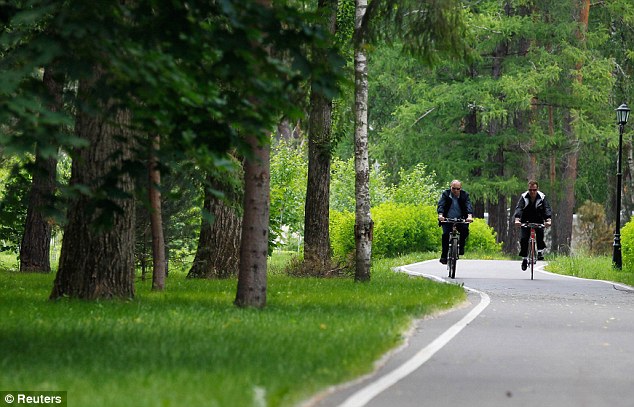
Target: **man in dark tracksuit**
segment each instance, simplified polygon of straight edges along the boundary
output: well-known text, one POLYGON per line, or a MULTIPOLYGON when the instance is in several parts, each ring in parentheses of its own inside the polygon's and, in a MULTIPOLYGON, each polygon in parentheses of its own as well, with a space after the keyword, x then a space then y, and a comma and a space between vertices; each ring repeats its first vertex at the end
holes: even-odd
MULTIPOLYGON (((531 180, 528 184, 528 190, 521 195, 516 206, 514 215, 516 227, 524 223, 538 223, 543 224, 547 227, 551 226, 552 211, 551 207, 544 193, 538 190, 538 185, 537 181, 531 180)), ((523 257, 521 269, 526 271, 528 262, 527 263, 528 242, 530 235, 530 228, 522 228, 520 238, 520 251, 519 256, 523 257)), ((544 228, 536 228, 537 260, 543 260, 543 250, 546 246, 544 240, 544 228)))
MULTIPOLYGON (((461 181, 455 180, 451 182, 451 188, 443 191, 439 200, 437 208, 439 223, 443 227, 442 242, 442 251, 440 261, 443 265, 447 263, 447 256, 449 244, 449 236, 452 230, 452 224, 440 223, 447 218, 455 218, 464 219, 468 222, 473 222, 473 208, 468 193, 461 188, 461 181)), ((456 224, 460 235, 460 250, 459 254, 464 254, 465 243, 469 233, 469 224, 456 224)))

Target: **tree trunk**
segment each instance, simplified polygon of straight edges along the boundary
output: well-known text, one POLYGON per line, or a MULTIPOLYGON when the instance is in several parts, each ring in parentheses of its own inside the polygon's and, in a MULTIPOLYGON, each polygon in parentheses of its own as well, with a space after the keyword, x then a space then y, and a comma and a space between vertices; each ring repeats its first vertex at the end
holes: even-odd
POLYGON ((148 168, 149 178, 149 184, 150 220, 152 235, 153 275, 152 290, 157 291, 163 291, 165 284, 166 271, 165 250, 165 244, 163 230, 161 199, 161 193, 159 189, 161 182, 161 178, 157 160, 156 153, 160 146, 160 136, 155 136, 152 143, 148 168))
MULTIPOLYGON (((355 44, 354 58, 355 70, 355 198, 356 202, 355 213, 355 230, 356 258, 355 281, 370 281, 371 255, 373 232, 373 224, 370 211, 369 176, 368 137, 368 72, 367 59, 364 48, 365 42, 360 35, 355 44)), ((360 32, 362 22, 367 6, 367 0, 356 0, 356 19, 355 25, 357 33, 360 32)))
MULTIPOLYGON (((567 110, 564 120, 564 131, 568 139, 568 144, 572 149, 564 158, 563 181, 560 189, 561 193, 557 205, 554 209, 552 239, 552 249, 558 253, 563 254, 569 254, 571 248, 573 219, 575 200, 575 185, 577 177, 579 141, 574 126, 575 119, 572 115, 571 111, 567 110)), ((579 29, 576 34, 577 39, 579 42, 579 47, 585 46, 587 29, 589 20, 590 0, 583 0, 579 2, 579 7, 574 11, 579 14, 573 17, 579 24, 579 29)), ((582 75, 579 73, 572 79, 580 84, 583 80, 582 75)), ((575 67, 576 71, 580 72, 582 67, 582 62, 578 61, 575 67)))
POLYGON ((230 192, 230 187, 216 179, 208 176, 209 186, 205 190, 204 209, 213 219, 213 224, 203 217, 200 232, 197 250, 194 262, 188 274, 187 278, 227 278, 238 274, 239 266, 242 220, 238 209, 242 195, 241 189, 238 193, 230 192), (210 192, 210 188, 225 192, 225 200, 219 198, 210 192))
POLYGON ((552 238, 552 250, 557 253, 566 255, 570 253, 572 238, 572 230, 575 199, 575 184, 577 176, 578 160, 578 150, 574 146, 574 141, 575 137, 572 123, 573 120, 567 111, 564 124, 564 130, 570 140, 567 142, 573 145, 573 149, 563 157, 563 177, 562 184, 559 189, 560 194, 553 206, 553 226, 551 234, 552 238))
MULTIPOLYGON (((324 275, 330 268, 331 253, 329 231, 330 168, 331 160, 332 98, 328 98, 317 92, 314 85, 311 90, 309 122, 308 173, 305 209, 304 246, 304 271, 310 271, 309 275, 324 275)), ((328 30, 334 34, 336 25, 337 2, 333 0, 319 0, 318 9, 328 17, 328 30)), ((322 52, 315 48, 314 53, 322 52)))
POLYGON ((269 222, 270 162, 270 143, 260 144, 254 135, 247 139, 253 153, 253 157, 249 157, 245 162, 245 176, 244 209, 241 237, 238 283, 235 305, 242 307, 264 308, 266 304, 268 242, 269 222))
MULTIPOLYGON (((42 209, 52 205, 55 190, 57 158, 43 158, 38 151, 36 155, 35 168, 32 175, 32 182, 24 231, 20 247, 20 272, 38 272, 47 273, 51 272, 50 259, 50 245, 52 229, 49 222, 42 213, 42 209)), ((52 67, 47 67, 44 72, 43 81, 53 102, 50 107, 51 111, 56 112, 63 110, 63 80, 55 76, 52 67)))
MULTIPOLYGON (((90 300, 134 297, 134 207, 132 199, 104 199, 100 201, 82 194, 72 202, 68 214, 68 223, 64 232, 59 268, 50 298, 70 297, 90 300), (108 216, 104 212, 113 202, 120 210, 112 214, 110 227, 100 228, 95 222, 99 216, 108 216)), ((80 109, 76 121, 76 135, 90 143, 87 147, 77 150, 73 160, 71 180, 71 186, 82 185, 95 191, 103 185, 104 180, 121 170, 124 161, 131 158, 132 137, 127 127, 130 120, 129 112, 118 110, 110 103, 98 103, 98 112, 111 112, 111 116, 91 115, 80 109)), ((99 68, 95 68, 92 81, 81 80, 79 84, 79 101, 94 102, 93 87, 105 74, 99 68)), ((130 176, 124 173, 116 178, 117 186, 123 193, 131 193, 134 186, 130 176)))
MULTIPOLYGON (((237 294, 234 304, 239 307, 247 307, 264 308, 266 304, 268 243, 270 214, 270 141, 265 139, 260 143, 255 135, 250 135, 246 139, 252 153, 245 161, 244 170, 245 174, 243 214, 237 294)), ((256 0, 259 4, 270 7, 272 0, 256 0)))

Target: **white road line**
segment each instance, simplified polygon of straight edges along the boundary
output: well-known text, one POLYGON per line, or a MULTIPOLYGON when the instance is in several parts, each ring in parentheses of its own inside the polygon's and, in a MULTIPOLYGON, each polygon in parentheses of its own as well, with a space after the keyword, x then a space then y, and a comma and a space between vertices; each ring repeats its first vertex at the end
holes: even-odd
MULTIPOLYGON (((340 407, 360 407, 364 406, 375 397, 420 367, 441 349, 484 310, 490 303, 490 298, 486 293, 466 287, 465 289, 479 294, 481 299, 480 303, 476 306, 465 316, 410 359, 399 367, 353 394, 340 405, 340 407)), ((399 269, 412 275, 418 275, 430 278, 438 278, 434 276, 418 273, 408 269, 406 265, 399 269)))

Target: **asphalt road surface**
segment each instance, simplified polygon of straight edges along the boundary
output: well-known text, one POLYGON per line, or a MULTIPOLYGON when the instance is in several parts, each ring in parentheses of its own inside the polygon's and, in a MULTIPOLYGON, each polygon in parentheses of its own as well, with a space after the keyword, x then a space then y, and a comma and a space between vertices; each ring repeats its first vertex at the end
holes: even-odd
MULTIPOLYGON (((455 279, 450 283, 463 284, 468 291, 468 301, 452 310, 418 321, 404 346, 386 357, 374 373, 350 383, 329 389, 303 405, 314 407, 407 407, 412 406, 447 407, 451 406, 480 407, 517 406, 538 407, 630 407, 634 406, 634 288, 613 283, 560 276, 545 272, 538 263, 533 281, 529 273, 521 270, 519 261, 493 261, 459 260, 455 279)), ((434 260, 401 267, 401 271, 418 276, 447 279, 447 267, 434 260)))

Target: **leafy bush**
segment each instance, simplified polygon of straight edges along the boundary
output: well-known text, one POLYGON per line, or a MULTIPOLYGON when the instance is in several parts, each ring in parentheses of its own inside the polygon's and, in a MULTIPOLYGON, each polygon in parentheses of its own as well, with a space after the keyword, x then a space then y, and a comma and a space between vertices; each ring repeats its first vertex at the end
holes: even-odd
POLYGON ((0 196, 0 251, 7 251, 19 253, 19 248, 24 230, 24 226, 26 219, 26 215, 28 204, 28 193, 31 183, 30 175, 24 166, 15 165, 12 169, 7 180, 5 182, 5 187, 4 196, 0 196))
POLYGON ((622 261, 622 271, 634 271, 634 221, 630 220, 621 230, 622 261))
MULTIPOLYGON (((426 251, 437 250, 440 244, 441 231, 437 224, 437 216, 434 206, 402 204, 387 202, 372 209, 371 213, 374 224, 374 238, 372 248, 373 255, 380 257, 391 256, 419 251, 426 251)), ((334 256, 338 258, 344 258, 355 251, 354 233, 355 218, 354 213, 332 211, 330 233, 334 256)))
POLYGON ((502 243, 497 243, 495 230, 489 226, 487 224, 485 220, 477 217, 469 227, 469 238, 467 239, 465 251, 476 251, 480 253, 497 253, 501 251, 502 243))
POLYGON ((354 212, 345 211, 341 212, 337 211, 331 211, 330 216, 330 223, 329 230, 332 249, 335 258, 343 259, 355 250, 354 230, 355 220, 355 216, 354 212))
POLYGON ((373 254, 379 257, 393 256, 418 251, 429 251, 436 250, 440 244, 441 229, 437 226, 437 216, 435 208, 431 206, 389 203, 385 203, 372 210, 372 217, 375 223, 374 227, 373 254))
POLYGON ((391 187, 390 192, 391 198, 395 203, 410 204, 435 205, 437 202, 440 188, 434 179, 436 175, 433 171, 428 172, 427 167, 424 163, 419 163, 408 170, 400 169, 399 174, 399 181, 398 185, 391 187))
POLYGON ((296 146, 282 139, 272 146, 270 168, 271 173, 270 186, 270 248, 280 248, 297 247, 297 236, 303 235, 304 221, 304 212, 308 169, 307 160, 307 153, 305 145, 296 146))
MULTIPOLYGON (((442 229, 438 227, 436 207, 428 205, 397 204, 388 202, 371 209, 371 213, 374 224, 374 238, 372 248, 373 256, 381 257, 394 256, 415 252, 440 251, 442 229)), ((354 233, 355 215, 351 212, 340 212, 332 211, 331 216, 330 234, 333 251, 336 258, 342 259, 354 252, 355 248, 354 233)), ((470 235, 465 249, 477 251, 481 253, 498 253, 501 249, 501 243, 496 243, 496 235, 493 229, 487 225, 484 219, 476 219, 470 226, 470 235)))

